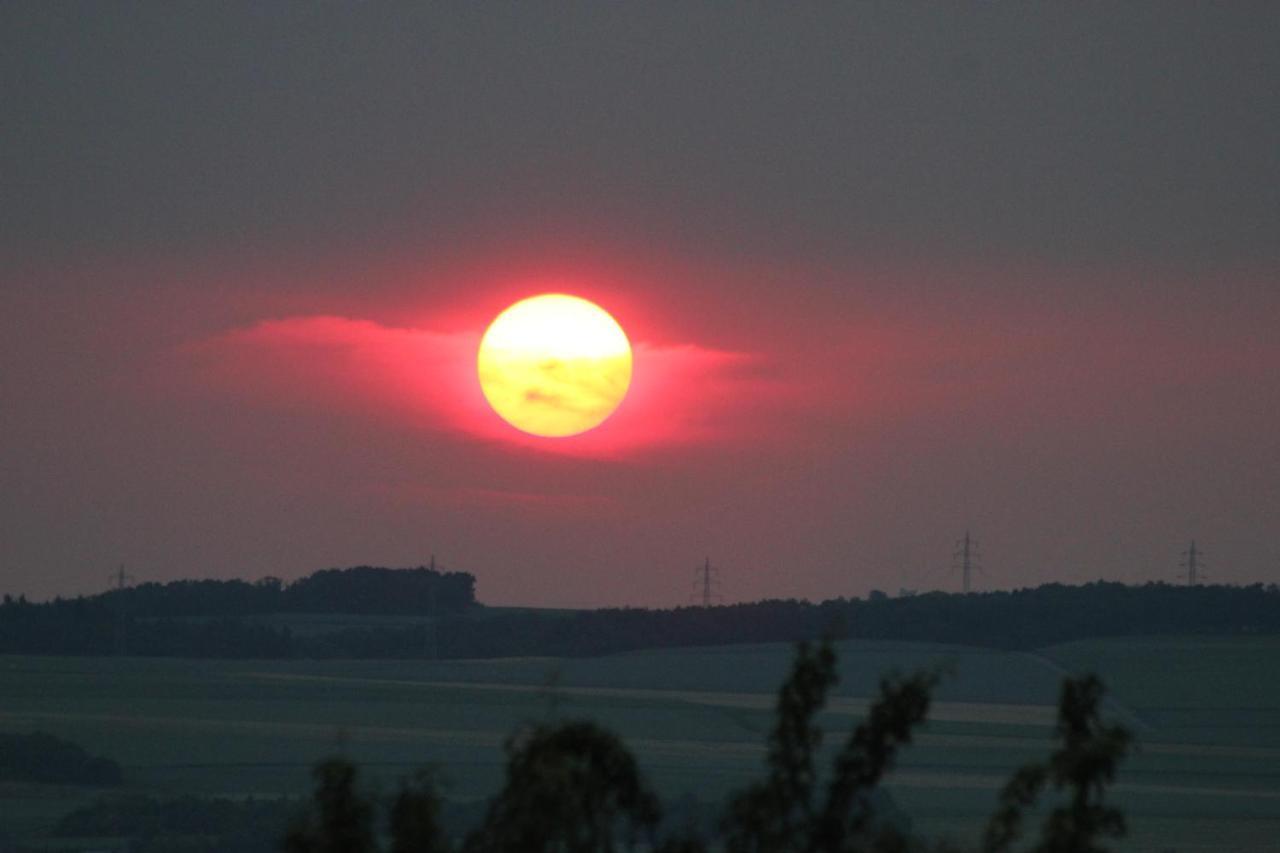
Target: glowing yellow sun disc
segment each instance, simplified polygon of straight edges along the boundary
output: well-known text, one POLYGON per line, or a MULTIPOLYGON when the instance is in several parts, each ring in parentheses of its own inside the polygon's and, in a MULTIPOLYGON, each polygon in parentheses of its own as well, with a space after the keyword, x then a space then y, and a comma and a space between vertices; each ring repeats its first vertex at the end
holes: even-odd
POLYGON ((542 437, 560 437, 578 434, 599 425, 613 413, 626 394, 632 375, 632 351, 626 334, 610 314, 590 301, 566 294, 545 294, 518 301, 496 317, 481 340, 477 362, 479 382, 489 404, 506 422, 525 432, 542 437))

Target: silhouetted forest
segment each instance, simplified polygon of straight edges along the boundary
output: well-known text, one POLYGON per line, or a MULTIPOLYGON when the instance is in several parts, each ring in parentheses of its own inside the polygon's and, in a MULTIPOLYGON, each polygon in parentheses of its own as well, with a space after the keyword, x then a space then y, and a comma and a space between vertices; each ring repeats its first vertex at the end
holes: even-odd
POLYGON ((473 575, 461 572, 441 572, 423 567, 398 569, 363 566, 353 568, 321 570, 288 584, 273 576, 250 583, 242 580, 181 580, 162 584, 151 582, 106 592, 88 599, 120 609, 134 618, 233 617, 277 613, 327 613, 403 615, 461 611, 475 604, 473 575))
POLYGON ((0 653, 100 655, 119 653, 159 656, 242 658, 476 658, 521 655, 585 656, 649 648, 757 642, 790 642, 826 633, 839 637, 966 644, 1008 649, 1024 649, 1097 636, 1280 633, 1280 590, 1275 585, 1229 586, 1128 585, 1101 582, 1078 586, 1051 584, 1017 591, 956 594, 938 592, 893 598, 875 592, 866 599, 833 599, 817 604, 790 599, 705 608, 546 611, 487 608, 474 603, 474 577, 464 573, 438 574, 426 569, 397 570, 364 568, 322 571, 287 586, 277 581, 187 581, 143 585, 91 597, 35 603, 6 596, 0 606, 0 653), (273 614, 387 614, 386 622, 336 621, 320 630, 295 631, 289 621, 273 614))
POLYGON ((102 799, 61 817, 52 834, 54 838, 127 838, 129 853, 269 853, 277 848, 276 839, 298 806, 289 799, 242 799, 186 797, 162 799, 139 795, 102 799))

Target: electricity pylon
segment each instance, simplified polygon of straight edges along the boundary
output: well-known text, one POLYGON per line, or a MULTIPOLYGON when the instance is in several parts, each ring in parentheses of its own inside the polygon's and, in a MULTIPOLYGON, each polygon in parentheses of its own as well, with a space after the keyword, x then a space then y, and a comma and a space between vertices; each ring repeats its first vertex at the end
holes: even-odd
POLYGON ((953 554, 953 569, 958 567, 962 575, 962 589, 965 594, 970 593, 972 588, 972 574, 973 570, 982 571, 979 564, 980 556, 978 550, 978 542, 971 537, 970 532, 966 530, 964 537, 957 541, 955 550, 953 554))
POLYGON ((441 575, 437 573, 436 559, 433 553, 430 558, 429 571, 433 573, 429 583, 430 595, 430 603, 424 651, 429 660, 439 660, 438 629, 438 587, 441 575))
POLYGON ((703 607, 710 607, 713 603, 721 600, 719 574, 719 570, 712 566, 708 556, 705 560, 703 565, 696 570, 693 598, 703 607))
POLYGON ((118 594, 114 603, 115 609, 114 654, 122 657, 126 652, 126 625, 124 612, 125 602, 124 596, 120 594, 135 578, 125 572, 123 563, 111 574, 109 578, 118 594))
POLYGON ((126 573, 122 563, 117 570, 109 575, 109 580, 113 582, 117 590, 122 590, 126 588, 126 585, 134 580, 133 576, 126 573))
POLYGON ((1204 565, 1202 559, 1202 552, 1198 550, 1196 542, 1192 540, 1189 547, 1182 555, 1181 567, 1186 571, 1178 576, 1186 578, 1188 586, 1195 586, 1204 578, 1203 571, 1204 565))

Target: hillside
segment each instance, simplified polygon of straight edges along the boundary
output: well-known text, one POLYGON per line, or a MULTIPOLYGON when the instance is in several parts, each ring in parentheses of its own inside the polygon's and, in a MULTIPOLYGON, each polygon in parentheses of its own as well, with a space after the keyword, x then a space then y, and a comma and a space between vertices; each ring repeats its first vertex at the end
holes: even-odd
POLYGON ((97 655, 124 654, 240 659, 347 658, 488 658, 527 655, 586 656, 654 648, 792 641, 827 634, 841 638, 960 644, 998 649, 1027 650, 1098 636, 1156 636, 1176 633, 1227 636, 1280 634, 1280 590, 1275 586, 1134 586, 1101 582, 1078 586, 1051 584, 1030 589, 965 594, 931 593, 906 597, 837 598, 819 603, 774 600, 714 607, 548 611, 483 607, 473 601, 474 577, 462 573, 440 574, 424 568, 401 570, 362 568, 321 572, 296 582, 190 581, 145 585, 91 597, 35 604, 6 596, 0 607, 0 653, 97 655))

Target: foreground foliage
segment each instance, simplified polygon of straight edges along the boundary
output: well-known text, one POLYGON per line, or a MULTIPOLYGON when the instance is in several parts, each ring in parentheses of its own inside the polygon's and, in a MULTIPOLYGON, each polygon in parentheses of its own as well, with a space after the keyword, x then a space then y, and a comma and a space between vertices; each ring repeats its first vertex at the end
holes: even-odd
POLYGON ((614 850, 620 838, 630 847, 638 838, 651 836, 661 816, 658 799, 642 778, 635 759, 616 736, 591 722, 577 721, 555 726, 539 726, 508 741, 507 783, 491 803, 483 825, 468 837, 464 846, 465 853, 484 853, 517 850, 553 850, 577 853, 614 850))
MULTIPOLYGON (((815 647, 801 643, 791 672, 779 691, 776 722, 769 736, 765 777, 729 798, 716 838, 703 838, 692 832, 658 839, 662 811, 658 798, 641 775, 635 758, 616 736, 588 720, 538 724, 507 740, 506 784, 490 804, 482 824, 462 841, 461 853, 604 853, 640 847, 666 853, 697 853, 718 848, 730 853, 898 853, 959 850, 954 845, 913 837, 878 786, 926 718, 940 671, 885 677, 866 717, 837 749, 829 772, 821 773, 816 761, 824 738, 816 719, 837 679, 835 648, 826 640, 815 647)), ((1132 743, 1127 729, 1102 722, 1103 685, 1095 676, 1064 680, 1058 709, 1057 746, 1044 763, 1031 763, 1017 770, 1002 791, 981 841, 980 853, 1012 853, 1024 833, 1027 816, 1049 792, 1054 798, 1029 853, 1106 853, 1105 841, 1125 835, 1124 815, 1104 797, 1132 743)), ((284 853, 373 853, 381 849, 374 831, 375 801, 357 790, 355 766, 333 758, 316 766, 313 806, 281 842, 284 853)), ((389 810, 390 853, 444 853, 455 848, 439 825, 440 801, 428 774, 404 781, 389 810)))
POLYGON ((1025 814, 1049 784, 1067 794, 1067 803, 1053 809, 1044 823, 1040 844, 1031 849, 1037 853, 1102 853, 1101 839, 1123 837, 1126 829, 1123 813, 1105 803, 1104 795, 1133 739, 1129 731, 1120 726, 1104 726, 1099 715, 1104 687, 1095 675, 1063 682, 1056 733, 1062 744, 1045 764, 1030 764, 1018 770, 1002 791, 999 806, 988 825, 983 844, 984 853, 1003 853, 1010 850, 1020 833, 1025 814))

